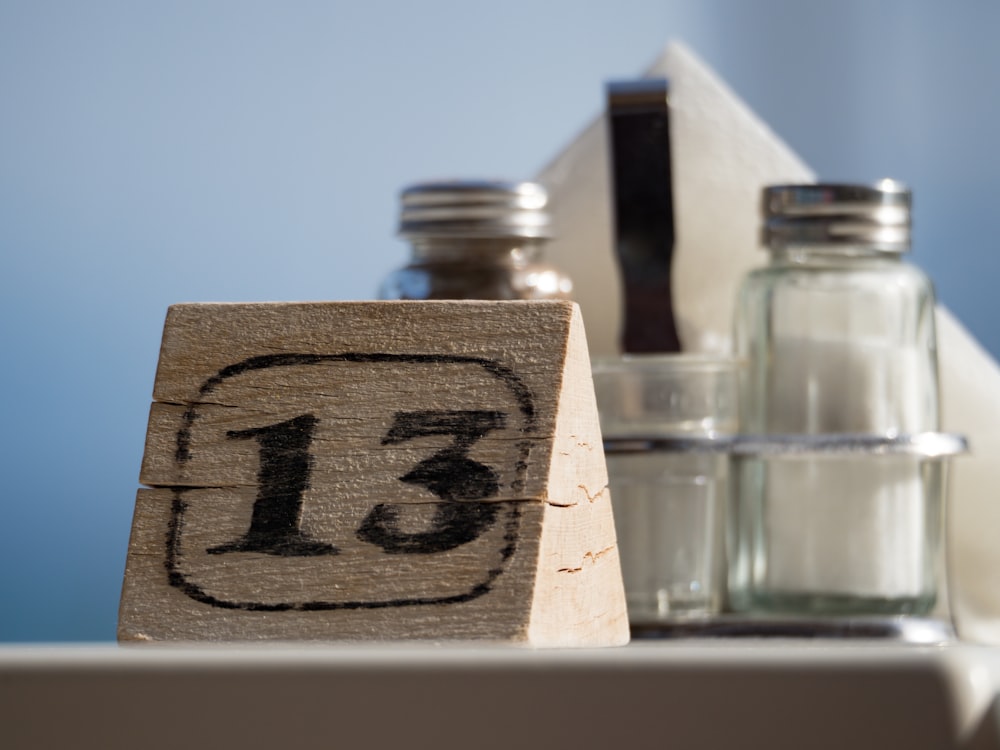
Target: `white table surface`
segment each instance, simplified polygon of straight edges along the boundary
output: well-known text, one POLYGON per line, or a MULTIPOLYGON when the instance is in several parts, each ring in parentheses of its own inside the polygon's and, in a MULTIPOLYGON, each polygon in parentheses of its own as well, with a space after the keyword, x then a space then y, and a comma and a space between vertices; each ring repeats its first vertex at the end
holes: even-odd
POLYGON ((0 648, 0 748, 149 748, 228 747, 445 748, 725 748, 1000 748, 995 700, 1000 684, 1000 650, 963 644, 923 646, 863 641, 728 640, 639 641, 621 649, 535 650, 514 647, 458 645, 202 646, 9 646, 0 648))

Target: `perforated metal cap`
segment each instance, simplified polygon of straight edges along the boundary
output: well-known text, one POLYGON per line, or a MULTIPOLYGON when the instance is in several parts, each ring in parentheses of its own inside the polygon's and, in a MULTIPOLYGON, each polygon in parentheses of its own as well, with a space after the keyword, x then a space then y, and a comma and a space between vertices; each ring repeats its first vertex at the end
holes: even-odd
POLYGON ((540 184, 528 182, 486 181, 476 180, 448 180, 417 183, 401 191, 401 208, 399 234, 405 237, 432 236, 495 238, 515 237, 532 238, 546 238, 551 236, 550 215, 544 210, 548 200, 547 191, 540 184))
POLYGON ((790 246, 840 246, 855 245, 890 253, 906 252, 910 246, 911 212, 911 191, 899 181, 885 179, 873 185, 825 184, 779 185, 763 189, 763 216, 762 243, 772 249, 790 246))

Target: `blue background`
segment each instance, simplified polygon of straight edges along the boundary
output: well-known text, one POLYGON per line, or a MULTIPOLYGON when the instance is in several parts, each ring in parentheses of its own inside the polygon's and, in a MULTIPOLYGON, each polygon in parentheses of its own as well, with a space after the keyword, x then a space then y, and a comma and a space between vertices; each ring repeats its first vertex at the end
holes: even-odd
POLYGON ((404 260, 405 246, 393 237, 397 190, 407 182, 437 176, 532 176, 601 109, 604 80, 635 76, 653 60, 669 37, 685 40, 824 178, 857 181, 893 175, 913 185, 916 201, 915 260, 932 274, 941 297, 994 354, 1000 354, 997 223, 1000 188, 1000 4, 990 1, 781 0, 418 2, 188 2, 0 0, 0 471, 0 641, 113 639, 118 597, 165 307, 178 301, 370 298, 381 276, 404 260))

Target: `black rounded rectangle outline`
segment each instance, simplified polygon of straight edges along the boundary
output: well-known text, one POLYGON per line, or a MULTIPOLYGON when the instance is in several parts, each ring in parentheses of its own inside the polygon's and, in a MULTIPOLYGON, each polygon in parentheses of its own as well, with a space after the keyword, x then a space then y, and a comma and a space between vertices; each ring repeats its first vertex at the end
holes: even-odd
MULTIPOLYGON (((224 600, 207 593, 198 584, 191 582, 179 568, 183 519, 187 506, 182 495, 191 488, 173 488, 174 495, 167 532, 165 566, 170 584, 198 602, 219 608, 252 611, 317 611, 379 609, 411 606, 455 604, 470 601, 488 593, 516 550, 521 512, 515 503, 505 515, 504 546, 500 551, 500 564, 488 570, 483 581, 458 594, 436 597, 415 597, 386 600, 333 602, 323 601, 268 603, 224 600)), ((436 364, 471 364, 480 366, 510 389, 524 418, 523 433, 529 434, 535 431, 535 409, 532 393, 511 369, 493 359, 461 355, 431 354, 401 354, 345 352, 336 354, 278 354, 254 356, 223 368, 203 383, 198 392, 199 397, 204 397, 229 378, 249 372, 272 367, 305 366, 332 362, 436 364)), ((191 458, 190 429, 198 417, 199 402, 192 402, 185 411, 182 425, 177 431, 175 461, 184 463, 191 458)), ((528 465, 529 441, 520 443, 513 489, 523 488, 528 465)))

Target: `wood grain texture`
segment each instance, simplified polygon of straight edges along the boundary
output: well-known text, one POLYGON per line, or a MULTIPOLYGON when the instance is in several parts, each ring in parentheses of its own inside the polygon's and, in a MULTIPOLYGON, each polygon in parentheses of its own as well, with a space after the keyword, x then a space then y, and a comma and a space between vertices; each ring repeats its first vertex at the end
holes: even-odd
POLYGON ((151 488, 138 493, 119 619, 120 640, 313 640, 484 639, 559 646, 620 644, 627 641, 627 621, 585 338, 577 306, 563 302, 362 302, 356 303, 177 304, 168 311, 140 480, 151 488))

